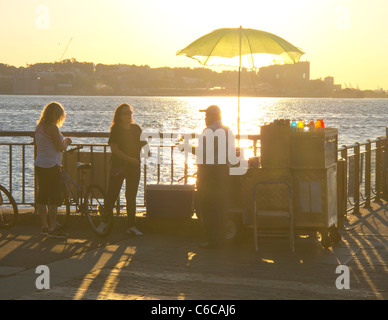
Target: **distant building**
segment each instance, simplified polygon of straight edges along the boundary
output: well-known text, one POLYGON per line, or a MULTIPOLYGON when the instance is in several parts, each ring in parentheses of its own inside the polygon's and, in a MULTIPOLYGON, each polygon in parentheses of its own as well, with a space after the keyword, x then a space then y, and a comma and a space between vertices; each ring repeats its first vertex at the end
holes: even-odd
POLYGON ((310 79, 310 61, 305 61, 293 64, 275 65, 259 68, 259 81, 264 84, 269 84, 275 89, 300 90, 306 88, 307 85, 310 79))
POLYGON ((13 94, 24 94, 26 95, 31 94, 35 94, 39 93, 39 80, 34 73, 33 73, 26 71, 22 71, 15 75, 13 79, 13 94))
POLYGON ((325 78, 324 77, 324 82, 329 90, 333 91, 337 90, 341 90, 341 85, 337 84, 334 83, 334 77, 330 76, 329 76, 325 78))

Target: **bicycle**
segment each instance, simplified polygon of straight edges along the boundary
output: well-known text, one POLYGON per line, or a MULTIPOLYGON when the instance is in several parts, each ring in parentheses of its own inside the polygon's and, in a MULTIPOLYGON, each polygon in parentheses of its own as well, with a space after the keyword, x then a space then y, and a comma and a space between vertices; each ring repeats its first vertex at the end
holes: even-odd
MULTIPOLYGON (((110 232, 112 221, 110 215, 104 213, 104 205, 103 205, 105 196, 102 188, 96 185, 86 185, 85 180, 85 172, 92 167, 92 163, 83 163, 77 162, 76 165, 80 175, 80 186, 77 185, 66 171, 62 167, 61 174, 64 186, 63 191, 63 205, 58 208, 57 219, 57 226, 61 228, 65 227, 69 220, 71 212, 74 212, 75 214, 79 213, 86 216, 89 224, 95 233, 100 236, 105 236, 110 232), (104 228, 99 227, 103 221, 105 225, 104 228)), ((71 149, 64 152, 73 152, 83 148, 82 145, 71 149)))
POLYGON ((4 186, 0 185, 0 227, 5 228, 9 228, 15 225, 17 221, 18 217, 18 208, 14 199, 11 194, 4 186))

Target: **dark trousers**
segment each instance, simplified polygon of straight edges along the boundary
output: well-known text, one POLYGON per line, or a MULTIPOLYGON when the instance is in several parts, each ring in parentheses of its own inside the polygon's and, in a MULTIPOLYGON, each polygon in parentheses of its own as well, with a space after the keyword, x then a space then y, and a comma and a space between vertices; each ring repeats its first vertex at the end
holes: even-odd
POLYGON ((225 165, 202 165, 198 167, 198 174, 197 187, 198 193, 200 214, 203 226, 209 243, 218 244, 222 244, 225 240, 226 235, 227 215, 228 173, 229 175, 228 167, 225 165))
POLYGON ((61 174, 61 169, 57 164, 54 167, 48 168, 35 167, 36 171, 38 185, 38 189, 36 201, 37 204, 52 205, 60 206, 63 201, 63 182, 61 174))
POLYGON ((119 196, 122 185, 125 179, 126 187, 125 191, 128 225, 130 227, 135 226, 136 208, 136 200, 138 188, 140 177, 140 166, 125 166, 127 167, 111 168, 110 173, 107 195, 105 201, 105 209, 108 214, 112 215, 114 206, 119 196))

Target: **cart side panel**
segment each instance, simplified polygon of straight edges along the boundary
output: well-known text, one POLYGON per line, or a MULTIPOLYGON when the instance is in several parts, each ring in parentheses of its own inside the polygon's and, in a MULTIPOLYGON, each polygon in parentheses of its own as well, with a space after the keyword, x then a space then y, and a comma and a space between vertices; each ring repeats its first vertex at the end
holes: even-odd
POLYGON ((335 164, 329 168, 325 169, 293 169, 295 199, 295 228, 328 228, 337 222, 337 195, 336 174, 337 168, 335 164))

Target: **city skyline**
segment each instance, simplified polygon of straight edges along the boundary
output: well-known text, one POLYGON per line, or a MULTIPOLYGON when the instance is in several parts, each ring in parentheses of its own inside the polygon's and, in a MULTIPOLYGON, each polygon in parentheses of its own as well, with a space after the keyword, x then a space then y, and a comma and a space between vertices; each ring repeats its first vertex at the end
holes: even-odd
MULTIPOLYGON (((0 2, 0 26, 3 31, 0 36, 2 47, 0 54, 0 62, 18 67, 43 62, 53 62, 65 59, 75 58, 79 61, 90 61, 96 63, 111 64, 148 65, 153 68, 162 67, 182 67, 197 68, 202 66, 195 61, 181 56, 176 56, 176 52, 186 46, 197 38, 215 29, 223 27, 239 27, 259 29, 276 34, 302 49, 306 54, 302 56, 301 61, 312 61, 311 78, 322 78, 332 76, 345 87, 358 87, 362 90, 382 88, 388 90, 388 78, 385 74, 388 64, 384 56, 388 48, 388 39, 380 36, 384 30, 388 30, 388 24, 384 16, 388 9, 388 3, 383 0, 372 0, 367 3, 360 0, 335 0, 310 2, 304 0, 289 2, 280 0, 276 2, 243 0, 237 3, 233 1, 207 1, 199 0, 194 4, 170 0, 162 2, 150 0, 143 1, 105 0, 76 2, 72 0, 60 3, 50 0, 44 2, 32 0, 21 0, 17 2, 7 0, 0 2)), ((218 68, 210 68, 216 71, 223 70, 218 68)))

